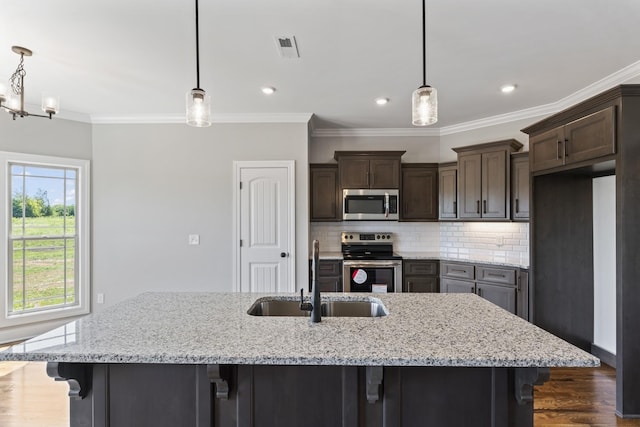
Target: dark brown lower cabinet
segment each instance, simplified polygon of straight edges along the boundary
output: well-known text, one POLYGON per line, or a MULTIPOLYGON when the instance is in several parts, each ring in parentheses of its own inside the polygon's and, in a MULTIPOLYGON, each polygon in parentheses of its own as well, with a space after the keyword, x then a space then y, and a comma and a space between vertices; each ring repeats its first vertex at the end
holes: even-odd
POLYGON ((85 426, 102 427, 112 426, 125 427, 153 426, 158 427, 304 427, 461 426, 490 427, 533 426, 533 384, 548 379, 548 368, 325 366, 117 364, 83 364, 49 363, 46 370, 69 382, 71 391, 79 396, 70 398, 70 426, 75 427, 85 426))
POLYGON ((445 293, 474 293, 506 310, 529 321, 528 272, 517 268, 489 265, 454 262, 443 262, 441 264, 440 292, 445 293))
POLYGON ((477 295, 499 306, 512 313, 516 314, 516 289, 513 287, 488 284, 478 282, 476 291, 477 295))
MULTIPOLYGON (((338 260, 320 260, 319 264, 318 285, 320 289, 320 292, 343 292, 342 275, 342 261, 338 260)), ((309 281, 309 292, 311 292, 312 278, 312 274, 311 270, 312 264, 310 260, 309 265, 310 270, 309 281)))
POLYGON ((439 261, 435 260, 417 260, 405 259, 403 262, 403 292, 424 293, 435 293, 439 292, 439 278, 438 274, 439 268, 439 261))

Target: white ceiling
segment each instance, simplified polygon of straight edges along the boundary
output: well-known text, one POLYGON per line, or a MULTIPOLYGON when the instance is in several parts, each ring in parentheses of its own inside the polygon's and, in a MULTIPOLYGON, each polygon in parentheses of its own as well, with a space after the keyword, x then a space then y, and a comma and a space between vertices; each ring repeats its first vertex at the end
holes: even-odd
MULTIPOLYGON (((241 117, 304 117, 303 113, 315 113, 315 128, 371 129, 375 128, 410 129, 410 93, 422 83, 421 32, 421 0, 200 0, 201 87, 212 95, 213 116, 219 121, 241 117), (298 60, 283 59, 278 55, 274 36, 295 35, 301 56, 298 60), (265 85, 276 87, 276 93, 268 98, 259 91, 265 85), (379 108, 373 100, 380 96, 391 99, 388 105, 379 108)), ((436 128, 453 127, 527 109, 538 113, 561 106, 562 99, 579 97, 640 75, 640 0, 427 0, 427 83, 438 89, 440 110, 436 128), (519 90, 507 96, 500 93, 499 86, 516 82, 519 90)), ((33 49, 35 55, 26 59, 26 102, 37 105, 43 90, 60 95, 63 113, 95 122, 124 121, 178 121, 184 116, 185 93, 195 86, 195 35, 194 0, 0 0, 2 15, 0 35, 0 79, 7 80, 20 59, 10 50, 13 44, 33 49)))

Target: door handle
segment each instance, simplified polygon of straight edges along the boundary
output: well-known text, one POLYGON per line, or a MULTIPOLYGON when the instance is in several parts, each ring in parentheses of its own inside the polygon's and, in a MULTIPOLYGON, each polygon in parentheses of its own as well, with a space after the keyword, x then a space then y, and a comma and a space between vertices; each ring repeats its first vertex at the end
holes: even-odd
POLYGON ((283 252, 281 252, 280 255, 281 258, 285 258, 287 255, 287 253, 283 252))

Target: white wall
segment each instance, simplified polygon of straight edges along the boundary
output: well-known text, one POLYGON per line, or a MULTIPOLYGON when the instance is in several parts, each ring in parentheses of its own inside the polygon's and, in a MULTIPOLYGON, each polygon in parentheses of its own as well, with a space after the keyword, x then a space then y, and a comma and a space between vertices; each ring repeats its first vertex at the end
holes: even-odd
POLYGON ((392 136, 371 136, 369 137, 314 137, 310 145, 309 158, 309 163, 329 163, 334 162, 334 151, 372 151, 376 150, 389 151, 406 151, 402 158, 402 162, 410 162, 414 163, 425 162, 438 162, 440 155, 439 137, 392 136))
POLYGON ((594 274, 594 344, 612 354, 616 355, 616 225, 615 176, 600 177, 593 180, 593 223, 594 234, 593 238, 594 274))
POLYGON ((93 145, 94 151, 93 174, 94 300, 97 293, 105 293, 105 306, 146 291, 232 291, 232 182, 233 178, 232 161, 237 160, 296 160, 296 278, 306 284, 308 280, 308 130, 306 124, 215 124, 207 129, 193 128, 178 124, 152 125, 94 125, 93 145), (200 234, 200 245, 190 247, 187 243, 187 234, 200 234))
POLYGON ((92 128, 90 124, 56 118, 51 120, 37 117, 17 118, 14 122, 9 114, 0 110, 0 150, 5 151, 31 154, 56 156, 72 158, 92 159, 92 128))
MULTIPOLYGON (((87 159, 92 159, 92 128, 90 124, 56 118, 52 120, 34 117, 28 118, 17 118, 14 122, 10 115, 2 111, 0 115, 0 151, 18 152, 31 154, 57 156, 70 158, 87 159)), ((34 336, 68 322, 71 318, 56 321, 44 322, 30 325, 6 328, 0 328, 0 343, 14 341, 34 336)), ((0 185, 5 185, 5 177, 1 177, 0 185)))

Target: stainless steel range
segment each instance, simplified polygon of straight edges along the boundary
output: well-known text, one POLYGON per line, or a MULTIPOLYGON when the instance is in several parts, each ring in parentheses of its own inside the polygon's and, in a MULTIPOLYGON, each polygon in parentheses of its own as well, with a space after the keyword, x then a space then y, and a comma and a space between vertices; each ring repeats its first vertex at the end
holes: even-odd
POLYGON ((389 232, 375 232, 371 233, 355 232, 342 232, 341 237, 343 260, 343 284, 344 292, 402 292, 402 257, 393 252, 394 234, 389 232))

